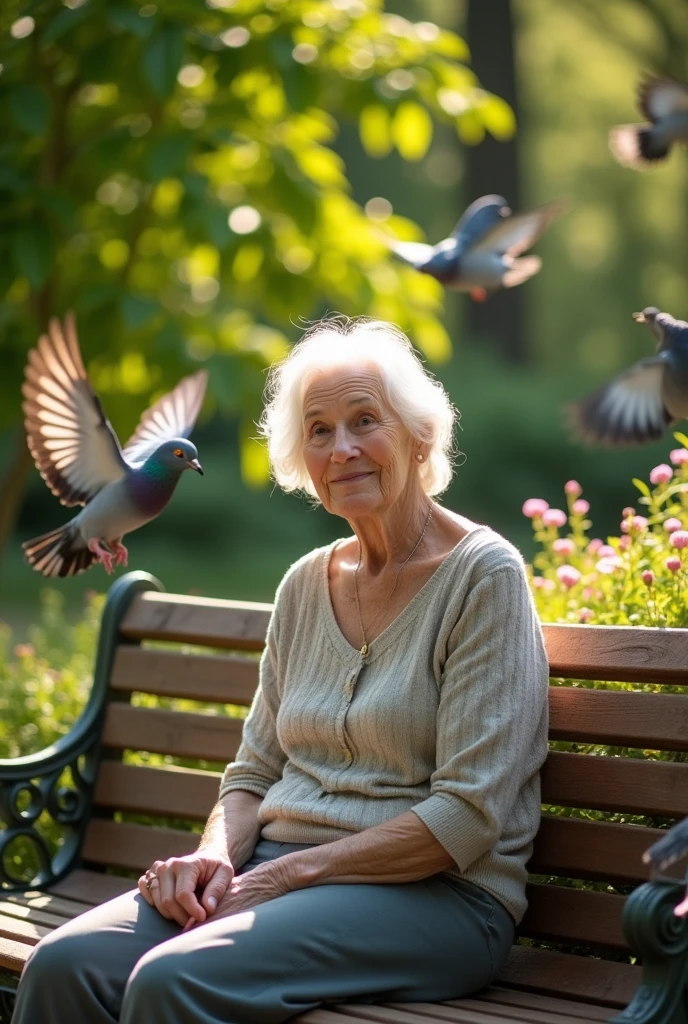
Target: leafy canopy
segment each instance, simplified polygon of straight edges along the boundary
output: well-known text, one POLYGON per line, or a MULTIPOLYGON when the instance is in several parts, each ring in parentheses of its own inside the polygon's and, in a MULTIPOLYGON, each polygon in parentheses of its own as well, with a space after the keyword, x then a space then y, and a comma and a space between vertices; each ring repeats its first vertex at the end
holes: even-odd
POLYGON ((419 228, 373 203, 367 215, 352 198, 344 164, 334 148, 339 120, 356 121, 366 153, 379 158, 395 147, 405 160, 422 160, 431 142, 434 121, 453 122, 464 141, 478 142, 486 130, 504 138, 514 130, 509 106, 479 88, 463 40, 429 22, 413 23, 385 12, 382 0, 168 0, 160 5, 122 0, 7 0, 0 15, 4 43, 0 52, 0 293, 3 297, 0 324, 5 372, 0 383, 0 419, 5 425, 19 420, 19 384, 25 356, 50 315, 74 308, 93 380, 117 426, 127 430, 150 395, 173 384, 192 362, 209 361, 212 396, 222 410, 244 416, 245 474, 260 477, 264 467, 249 437, 264 380, 259 370, 284 352, 297 322, 331 309, 386 318, 400 324, 431 359, 445 359, 451 346, 439 319, 441 290, 435 281, 391 262, 379 233, 383 219, 401 238, 421 238, 419 228))

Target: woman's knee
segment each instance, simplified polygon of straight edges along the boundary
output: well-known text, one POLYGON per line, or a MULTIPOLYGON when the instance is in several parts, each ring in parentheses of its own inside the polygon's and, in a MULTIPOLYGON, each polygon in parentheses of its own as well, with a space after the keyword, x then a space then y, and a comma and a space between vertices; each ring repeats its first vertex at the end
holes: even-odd
POLYGON ((93 955, 93 946, 84 935, 72 934, 58 929, 39 941, 26 962, 22 975, 22 983, 29 977, 33 984, 43 984, 52 986, 70 982, 84 964, 89 962, 93 955))

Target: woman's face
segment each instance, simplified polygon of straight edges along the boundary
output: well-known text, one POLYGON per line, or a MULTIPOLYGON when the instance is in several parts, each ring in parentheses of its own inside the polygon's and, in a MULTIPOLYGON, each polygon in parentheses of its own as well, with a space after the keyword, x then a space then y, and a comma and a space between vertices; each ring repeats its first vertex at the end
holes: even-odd
POLYGON ((379 376, 374 367, 336 367, 318 372, 307 385, 303 403, 303 451, 306 467, 319 498, 328 511, 348 519, 361 515, 382 514, 395 502, 406 486, 413 461, 413 438, 385 401, 379 376))

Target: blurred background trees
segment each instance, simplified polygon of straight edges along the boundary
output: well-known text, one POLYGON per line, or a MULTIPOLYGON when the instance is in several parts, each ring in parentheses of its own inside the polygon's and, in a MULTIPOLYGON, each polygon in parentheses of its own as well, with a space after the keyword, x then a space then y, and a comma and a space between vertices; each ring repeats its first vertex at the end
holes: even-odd
MULTIPOLYGON (((583 482, 597 534, 618 530, 619 510, 635 498, 630 480, 666 458, 669 442, 636 452, 587 451, 571 441, 562 423, 562 404, 652 349, 650 336, 631 322, 630 312, 651 303, 686 317, 686 157, 680 152, 654 174, 637 174, 615 165, 606 145, 610 125, 638 119, 634 86, 643 69, 687 76, 688 25, 674 0, 575 0, 563 6, 541 0, 447 3, 430 0, 171 0, 159 6, 134 0, 8 0, 2 9, 0 187, 0 368, 0 539, 14 530, 0 567, 0 616, 29 614, 43 580, 22 564, 19 541, 68 517, 31 468, 20 425, 20 382, 24 359, 50 314, 75 308, 89 370, 117 430, 126 436, 147 400, 200 361, 211 369, 211 396, 197 438, 207 472, 203 481, 182 481, 177 499, 156 524, 131 537, 131 564, 157 573, 169 588, 268 599, 288 563, 309 547, 341 534, 347 526, 265 486, 265 455, 253 439, 266 366, 299 336, 300 321, 334 310, 382 316, 406 329, 463 413, 459 445, 467 457, 445 499, 448 505, 499 529, 531 555, 531 535, 519 512, 523 500, 536 493, 557 505, 566 478, 583 482), (445 237, 468 201, 490 191, 503 191, 515 210, 567 194, 574 207, 538 245, 545 267, 533 282, 478 307, 388 259, 377 232, 388 225, 400 238, 445 237)), ((58 585, 70 598, 108 581, 96 572, 58 585)))

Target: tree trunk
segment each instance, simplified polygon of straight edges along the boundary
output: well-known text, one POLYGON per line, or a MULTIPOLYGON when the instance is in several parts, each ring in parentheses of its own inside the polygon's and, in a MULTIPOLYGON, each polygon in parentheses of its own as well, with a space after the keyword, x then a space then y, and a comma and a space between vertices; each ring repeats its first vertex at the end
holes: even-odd
MULTIPOLYGON (((512 11, 510 0, 468 0, 467 35, 472 57, 472 65, 485 88, 506 100, 519 117, 516 82, 512 11)), ((525 329, 523 295, 521 287, 506 289, 490 297, 485 304, 470 302, 469 322, 470 332, 479 341, 485 340, 494 345, 511 363, 522 364, 528 362, 528 348, 525 329)), ((517 140, 518 136, 507 142, 499 142, 488 135, 481 144, 468 150, 467 198, 469 202, 484 194, 497 193, 504 196, 514 211, 521 208, 517 140)))
POLYGON ((18 436, 13 459, 7 471, 0 482, 0 562, 12 536, 18 516, 26 484, 33 461, 27 446, 22 428, 18 436))

